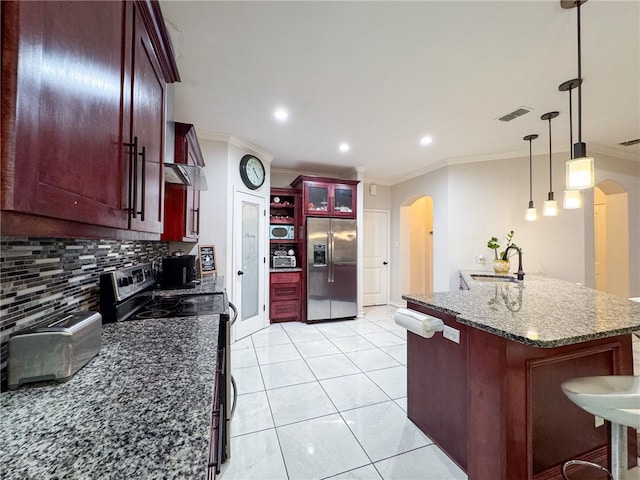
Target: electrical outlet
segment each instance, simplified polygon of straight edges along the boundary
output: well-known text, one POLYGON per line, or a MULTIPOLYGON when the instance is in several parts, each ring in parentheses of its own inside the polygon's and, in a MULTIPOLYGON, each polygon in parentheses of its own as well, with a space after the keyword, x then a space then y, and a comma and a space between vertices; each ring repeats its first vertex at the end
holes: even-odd
POLYGON ((444 325, 443 330, 443 337, 455 343, 459 344, 460 342, 460 331, 451 327, 444 325))
POLYGON ((597 428, 604 425, 605 422, 603 418, 598 416, 594 416, 595 418, 595 427, 597 428))

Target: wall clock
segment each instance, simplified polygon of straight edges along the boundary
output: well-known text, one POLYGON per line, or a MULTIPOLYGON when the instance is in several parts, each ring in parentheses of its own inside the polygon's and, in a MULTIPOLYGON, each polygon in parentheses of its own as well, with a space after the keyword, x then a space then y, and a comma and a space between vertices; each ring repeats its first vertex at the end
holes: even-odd
POLYGON ((246 187, 252 190, 255 190, 262 186, 265 180, 266 173, 262 161, 258 158, 252 155, 246 155, 242 157, 240 164, 240 173, 242 180, 246 187))

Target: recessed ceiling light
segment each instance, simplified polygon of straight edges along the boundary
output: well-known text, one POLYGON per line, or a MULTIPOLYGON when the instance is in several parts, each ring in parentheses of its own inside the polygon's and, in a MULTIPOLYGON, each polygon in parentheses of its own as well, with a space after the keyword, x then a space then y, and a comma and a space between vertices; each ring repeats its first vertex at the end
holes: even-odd
POLYGON ((420 145, 426 146, 427 145, 431 144, 433 140, 431 136, 423 136, 420 140, 420 145))
POLYGON ((288 118, 288 111, 283 108, 279 108, 274 111, 274 117, 279 121, 283 122, 287 120, 288 118))
POLYGON ((350 146, 348 143, 344 142, 340 144, 339 147, 340 152, 345 153, 349 151, 350 150, 350 146))

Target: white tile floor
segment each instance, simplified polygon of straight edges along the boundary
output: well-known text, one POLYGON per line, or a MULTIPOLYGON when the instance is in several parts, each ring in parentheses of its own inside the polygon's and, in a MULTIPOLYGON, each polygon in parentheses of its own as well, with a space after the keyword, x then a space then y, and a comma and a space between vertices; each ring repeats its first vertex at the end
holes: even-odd
MULTIPOLYGON (((363 319, 307 324, 295 322, 275 324, 232 345, 232 371, 239 390, 238 407, 231 425, 231 442, 232 458, 224 466, 219 478, 223 480, 350 479, 429 480, 466 479, 466 475, 406 417, 406 332, 393 322, 394 306, 366 308, 363 319)), ((634 351, 638 352, 639 343, 634 343, 634 351)))

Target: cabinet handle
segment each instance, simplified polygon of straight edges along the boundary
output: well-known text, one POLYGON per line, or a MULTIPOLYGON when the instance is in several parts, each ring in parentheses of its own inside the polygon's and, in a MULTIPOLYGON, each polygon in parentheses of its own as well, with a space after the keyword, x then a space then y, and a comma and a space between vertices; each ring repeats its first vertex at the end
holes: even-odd
POLYGON ((132 218, 136 218, 137 190, 137 168, 138 146, 138 138, 136 135, 132 143, 124 143, 125 146, 129 147, 129 170, 128 181, 129 185, 128 202, 128 207, 123 210, 129 212, 132 218))
POLYGON ((198 208, 194 210, 194 212, 196 216, 195 221, 196 230, 195 231, 196 235, 199 235, 200 229, 200 209, 198 208))
POLYGON ((144 221, 145 213, 145 201, 146 195, 145 197, 146 174, 146 146, 143 146, 140 155, 142 159, 141 184, 141 210, 137 212, 141 215, 141 220, 144 221))

